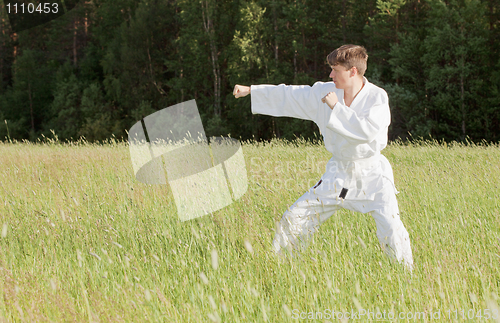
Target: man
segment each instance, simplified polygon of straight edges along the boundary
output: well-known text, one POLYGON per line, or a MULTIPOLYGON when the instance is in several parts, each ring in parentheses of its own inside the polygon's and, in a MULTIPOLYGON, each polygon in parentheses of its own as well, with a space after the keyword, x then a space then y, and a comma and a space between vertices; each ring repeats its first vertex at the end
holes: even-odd
POLYGON ((327 164, 326 171, 317 184, 297 200, 283 215, 277 229, 273 244, 275 251, 279 253, 282 247, 292 251, 300 246, 317 228, 340 208, 371 214, 375 220, 378 238, 382 248, 392 258, 404 263, 407 268, 413 270, 413 261, 409 235, 400 219, 392 168, 387 159, 379 153, 386 147, 388 138, 388 127, 391 121, 387 92, 372 84, 363 76, 366 70, 368 54, 363 46, 351 45, 344 45, 329 54, 327 60, 332 69, 330 76, 333 82, 316 82, 313 86, 259 85, 246 86, 236 85, 233 94, 238 98, 251 94, 251 106, 253 114, 262 114, 274 116, 286 116, 315 121, 320 130, 327 150, 332 153, 332 157, 327 164))

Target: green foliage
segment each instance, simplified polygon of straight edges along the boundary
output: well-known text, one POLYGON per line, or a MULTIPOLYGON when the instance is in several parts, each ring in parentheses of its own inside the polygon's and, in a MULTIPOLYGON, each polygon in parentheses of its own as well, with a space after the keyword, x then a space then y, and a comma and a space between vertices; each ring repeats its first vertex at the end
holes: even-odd
MULTIPOLYGON (((104 100, 104 96, 98 83, 92 83, 89 87, 84 90, 81 100, 81 116, 84 121, 82 126, 79 131, 78 136, 83 136, 89 141, 102 141, 110 137, 113 132, 113 125, 117 124, 112 121, 112 113, 109 108, 109 104, 104 100)), ((118 123, 120 121, 115 119, 118 123)))
POLYGON ((342 0, 335 3, 319 0, 187 1, 97 0, 82 2, 70 13, 42 26, 12 36, 3 21, 0 37, 0 112, 12 123, 14 139, 34 139, 42 134, 48 137, 51 129, 67 140, 84 134, 90 138, 104 138, 113 134, 119 137, 147 111, 155 111, 195 98, 207 132, 213 135, 230 134, 236 138, 269 140, 275 136, 290 139, 300 136, 314 138, 319 136, 316 127, 304 121, 286 118, 276 119, 251 115, 249 98, 234 100, 232 91, 235 84, 313 84, 316 80, 328 81, 329 68, 325 61, 327 54, 344 43, 364 44, 369 54, 367 78, 386 89, 390 96, 393 121, 390 131, 390 139, 411 135, 452 140, 500 140, 498 68, 500 54, 498 2, 483 0, 420 0, 342 0))
POLYGON ((49 67, 44 59, 43 53, 37 50, 26 49, 17 59, 13 67, 13 73, 12 86, 8 87, 3 95, 3 100, 0 100, 0 109, 3 113, 5 118, 12 121, 13 129, 12 138, 24 138, 28 137, 34 141, 35 132, 40 130, 39 128, 40 120, 46 119, 47 111, 45 108, 52 100, 51 90, 52 82, 43 80, 45 76, 50 76, 50 72, 49 67))
POLYGON ((82 124, 82 120, 80 104, 82 89, 82 85, 73 72, 69 62, 59 68, 56 78, 56 83, 54 91, 54 100, 51 105, 51 115, 53 116, 49 123, 44 135, 47 136, 50 129, 56 129, 61 139, 77 138, 77 134, 82 124))
POLYGON ((257 2, 246 2, 241 10, 241 16, 238 28, 234 33, 233 46, 239 50, 233 59, 232 65, 228 72, 236 74, 233 78, 240 79, 247 75, 246 70, 263 70, 267 72, 269 61, 269 55, 263 45, 266 40, 265 36, 266 28, 264 17, 267 8, 261 8, 257 2))
POLYGON ((395 108, 402 121, 402 129, 416 136, 429 136, 443 138, 447 140, 465 140, 465 138, 494 140, 498 138, 491 132, 485 134, 484 130, 492 116, 487 105, 489 93, 485 89, 489 82, 484 76, 490 73, 484 64, 488 56, 487 30, 484 4, 478 1, 452 1, 448 3, 435 0, 427 2, 431 10, 425 20, 427 26, 423 32, 414 30, 399 37, 400 42, 392 46, 390 63, 393 68, 394 76, 398 84, 391 89, 402 89, 394 92, 397 104, 395 108))
POLYGON ((448 140, 464 140, 467 135, 476 139, 482 138, 483 126, 480 121, 481 115, 477 113, 481 106, 483 99, 480 94, 480 90, 486 82, 482 77, 486 71, 483 64, 487 57, 486 21, 484 17, 485 8, 479 1, 469 0, 453 1, 448 4, 438 1, 432 2, 431 6, 432 10, 429 19, 429 31, 423 45, 426 52, 421 59, 422 65, 427 75, 426 89, 429 91, 430 103, 436 114, 434 118, 437 122, 437 133, 441 133, 448 140))

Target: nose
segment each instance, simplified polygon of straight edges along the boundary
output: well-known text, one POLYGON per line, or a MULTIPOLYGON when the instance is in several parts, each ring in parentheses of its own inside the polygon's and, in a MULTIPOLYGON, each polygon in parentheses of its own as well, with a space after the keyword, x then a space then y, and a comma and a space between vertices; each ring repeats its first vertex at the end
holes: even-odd
POLYGON ((332 70, 329 76, 329 77, 333 79, 334 75, 334 71, 332 70))

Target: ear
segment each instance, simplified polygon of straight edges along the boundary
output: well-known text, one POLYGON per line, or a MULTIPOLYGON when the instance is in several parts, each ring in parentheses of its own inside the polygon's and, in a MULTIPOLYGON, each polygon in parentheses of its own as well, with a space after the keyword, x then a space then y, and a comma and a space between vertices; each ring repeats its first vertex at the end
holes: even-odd
POLYGON ((354 66, 351 68, 351 77, 353 77, 358 74, 357 68, 354 66))

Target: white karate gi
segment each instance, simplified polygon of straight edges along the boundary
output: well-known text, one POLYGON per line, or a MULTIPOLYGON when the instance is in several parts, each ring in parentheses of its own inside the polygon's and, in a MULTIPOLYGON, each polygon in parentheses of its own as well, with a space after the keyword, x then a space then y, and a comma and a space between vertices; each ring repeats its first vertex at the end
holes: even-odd
POLYGON ((293 117, 313 121, 317 124, 323 137, 326 149, 333 154, 326 167, 326 171, 316 185, 311 188, 284 213, 278 226, 273 245, 276 252, 283 248, 290 250, 297 249, 300 242, 306 241, 309 235, 315 232, 316 228, 334 214, 336 210, 343 208, 364 213, 371 213, 376 223, 378 238, 382 248, 392 257, 403 263, 411 269, 413 264, 409 235, 400 219, 392 168, 388 160, 379 152, 386 147, 388 138, 388 127, 391 121, 387 92, 363 78, 364 86, 348 108, 344 102, 344 91, 336 88, 333 82, 316 82, 313 86, 251 85, 251 105, 253 114, 293 117), (330 92, 335 92, 339 100, 333 110, 320 100, 330 92), (339 198, 343 187, 347 189, 346 199, 339 198))

